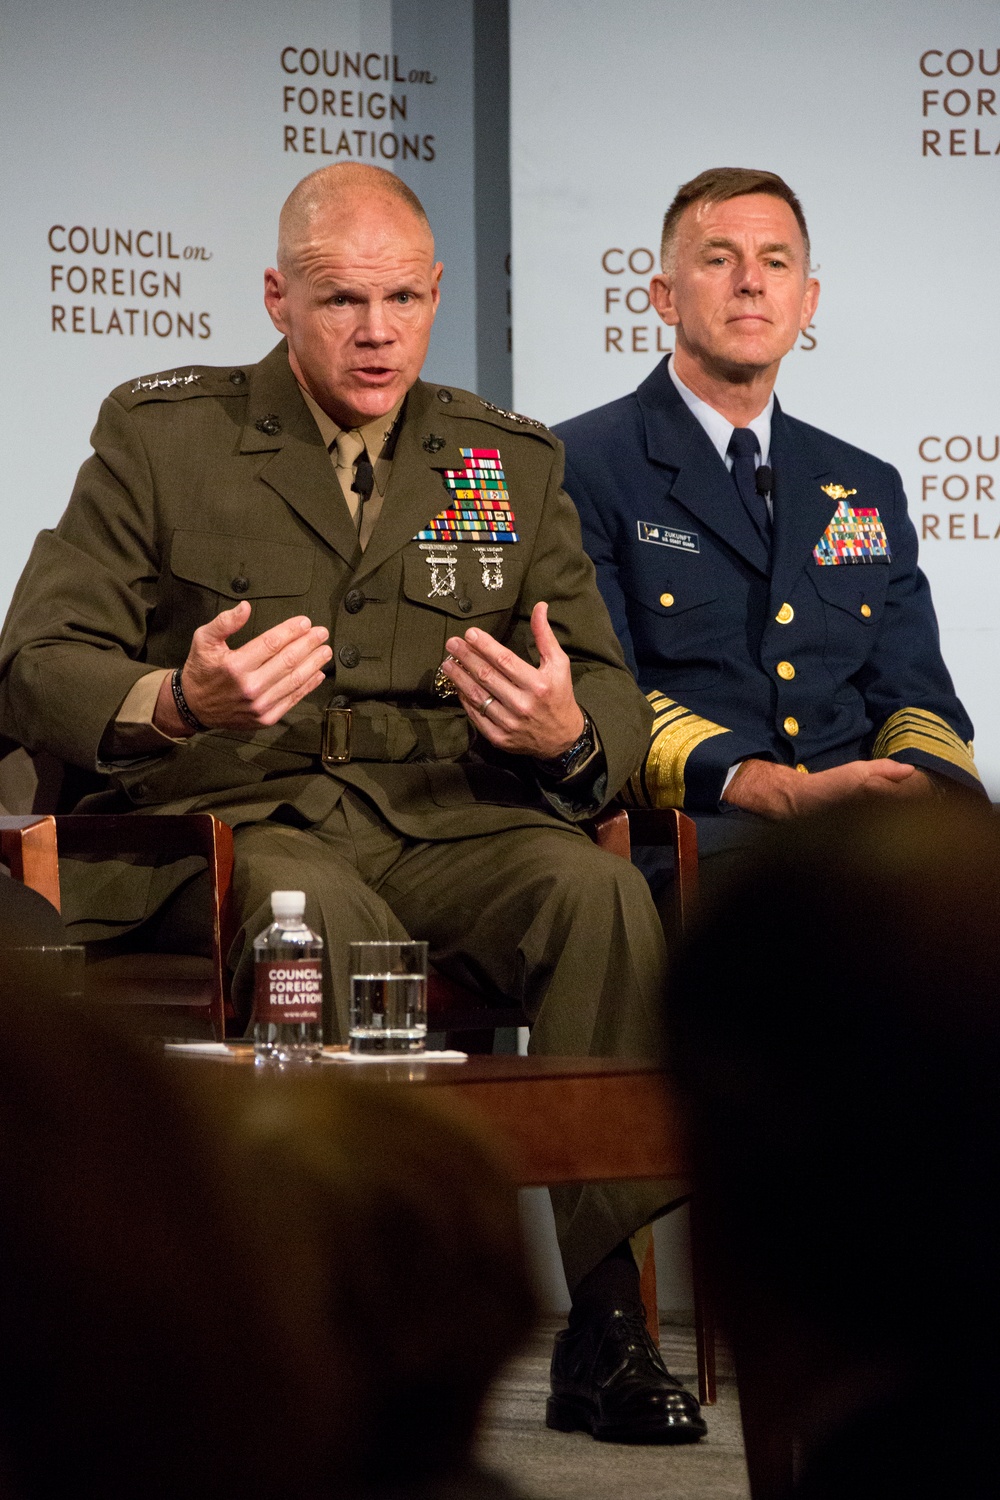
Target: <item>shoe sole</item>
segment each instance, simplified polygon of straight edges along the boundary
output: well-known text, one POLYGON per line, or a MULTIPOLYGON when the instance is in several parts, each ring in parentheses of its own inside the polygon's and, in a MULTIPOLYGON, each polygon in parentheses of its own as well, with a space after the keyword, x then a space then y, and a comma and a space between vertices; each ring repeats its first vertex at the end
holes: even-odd
POLYGON ((563 1432, 586 1431, 597 1441, 634 1445, 676 1445, 694 1443, 707 1434, 707 1427, 702 1420, 683 1425, 655 1423, 619 1427, 600 1423, 590 1406, 567 1397, 549 1396, 546 1406, 546 1427, 563 1432))

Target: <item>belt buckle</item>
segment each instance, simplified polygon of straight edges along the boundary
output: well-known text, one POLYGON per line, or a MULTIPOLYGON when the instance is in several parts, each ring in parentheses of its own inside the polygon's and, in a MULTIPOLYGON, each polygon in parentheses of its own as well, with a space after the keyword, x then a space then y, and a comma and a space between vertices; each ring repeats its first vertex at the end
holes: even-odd
POLYGON ((321 760, 324 765, 339 765, 349 763, 351 759, 351 707, 345 708, 328 708, 325 712, 323 725, 321 749, 321 760))

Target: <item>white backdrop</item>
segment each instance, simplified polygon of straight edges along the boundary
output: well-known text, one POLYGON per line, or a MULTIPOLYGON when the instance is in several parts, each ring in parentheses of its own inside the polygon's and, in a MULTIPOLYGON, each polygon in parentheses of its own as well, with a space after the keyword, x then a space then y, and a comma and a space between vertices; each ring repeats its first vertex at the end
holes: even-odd
MULTIPOLYGON (((435 229, 446 278, 426 374, 471 388, 478 384, 474 130, 476 0, 149 0, 0 0, 0 202, 4 286, 0 399, 9 441, 0 487, 0 616, 38 530, 59 519, 104 394, 127 377, 177 366, 254 361, 278 340, 261 304, 263 268, 273 262, 278 209, 293 184, 308 171, 337 160, 359 160, 396 169, 423 199, 435 229)), ((505 282, 505 242, 494 256, 496 277, 505 282)), ((500 219, 506 225, 506 182, 500 219)))
POLYGON ((646 306, 645 290, 665 208, 679 184, 712 164, 763 167, 780 172, 799 193, 807 213, 822 292, 814 327, 785 363, 776 388, 785 409, 889 460, 902 471, 941 622, 944 654, 977 728, 976 758, 994 797, 1000 796, 1000 448, 995 351, 1000 343, 1000 13, 995 0, 911 0, 898 7, 843 0, 835 8, 801 0, 736 0, 710 11, 681 0, 636 0, 613 16, 604 0, 511 0, 511 86, 515 405, 550 424, 624 394, 646 376, 672 338, 646 306))

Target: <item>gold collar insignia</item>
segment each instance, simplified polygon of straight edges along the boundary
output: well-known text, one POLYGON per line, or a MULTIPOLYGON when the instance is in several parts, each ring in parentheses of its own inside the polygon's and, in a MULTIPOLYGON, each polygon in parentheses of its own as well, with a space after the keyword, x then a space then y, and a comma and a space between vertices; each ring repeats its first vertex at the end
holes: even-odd
POLYGON ((839 484, 830 484, 821 486, 822 491, 835 501, 839 502, 857 494, 857 489, 847 489, 839 484))

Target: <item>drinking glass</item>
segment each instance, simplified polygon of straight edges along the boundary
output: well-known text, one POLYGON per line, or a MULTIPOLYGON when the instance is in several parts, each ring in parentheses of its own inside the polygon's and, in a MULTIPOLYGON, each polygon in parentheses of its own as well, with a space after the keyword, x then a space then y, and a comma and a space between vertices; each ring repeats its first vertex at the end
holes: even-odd
POLYGON ((406 940, 358 942, 350 944, 351 995, 349 1043, 351 1053, 376 1054, 410 1054, 424 1051, 427 1031, 426 1009, 427 942, 406 940))

